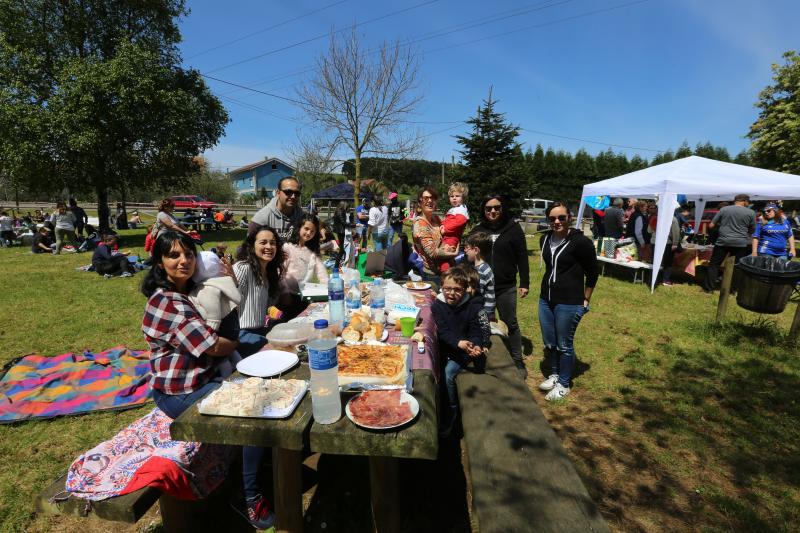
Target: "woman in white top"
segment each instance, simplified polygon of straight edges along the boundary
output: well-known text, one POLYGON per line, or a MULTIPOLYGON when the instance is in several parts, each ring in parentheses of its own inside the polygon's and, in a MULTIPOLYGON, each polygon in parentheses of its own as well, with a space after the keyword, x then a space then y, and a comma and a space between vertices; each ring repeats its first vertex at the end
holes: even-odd
POLYGON ((285 257, 285 289, 294 294, 300 294, 305 283, 316 281, 327 284, 329 277, 320 255, 320 225, 317 216, 310 214, 303 214, 298 223, 297 230, 293 231, 288 243, 283 246, 285 257))
POLYGON ((368 225, 373 239, 374 247, 376 251, 382 250, 388 247, 389 224, 388 215, 388 208, 384 206, 381 198, 377 196, 372 200, 372 206, 369 211, 368 225))
POLYGON ((56 248, 53 252, 54 255, 59 255, 64 245, 64 241, 65 237, 69 238, 74 247, 75 252, 79 246, 76 241, 75 228, 76 218, 72 212, 68 211, 64 202, 58 202, 56 211, 52 215, 50 219, 54 226, 56 241, 56 248))
POLYGON ((266 343, 266 318, 268 309, 277 300, 279 293, 279 286, 284 273, 282 244, 279 235, 269 226, 257 226, 248 236, 242 246, 242 253, 245 259, 234 264, 233 268, 241 295, 239 310, 239 323, 240 327, 238 352, 244 357, 257 353, 266 343))

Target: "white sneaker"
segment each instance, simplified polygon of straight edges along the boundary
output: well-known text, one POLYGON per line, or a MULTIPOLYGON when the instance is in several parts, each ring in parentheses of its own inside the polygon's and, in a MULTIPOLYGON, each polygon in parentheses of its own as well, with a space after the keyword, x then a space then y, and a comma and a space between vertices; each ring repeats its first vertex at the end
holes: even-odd
POLYGON ((570 392, 570 388, 567 387, 563 387, 560 383, 556 383, 555 387, 544 397, 548 401, 553 401, 560 400, 566 397, 570 392))
POLYGON ((558 374, 551 374, 546 380, 539 384, 539 389, 543 391, 549 391, 553 389, 558 382, 558 374))
POLYGON ((120 276, 122 278, 131 277, 134 275, 130 272, 126 271, 127 272, 123 272, 120 276))

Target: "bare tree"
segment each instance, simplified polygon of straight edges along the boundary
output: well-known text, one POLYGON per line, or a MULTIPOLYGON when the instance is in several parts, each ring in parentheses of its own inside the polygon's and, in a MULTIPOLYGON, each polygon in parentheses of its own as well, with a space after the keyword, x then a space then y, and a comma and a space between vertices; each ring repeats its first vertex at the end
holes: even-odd
POLYGON ((319 58, 313 78, 297 92, 301 105, 311 123, 321 127, 327 137, 326 142, 331 154, 343 147, 353 155, 355 167, 355 202, 358 202, 361 183, 361 157, 368 156, 406 157, 418 152, 422 139, 417 131, 409 127, 409 117, 414 113, 422 98, 417 85, 419 63, 414 51, 399 42, 385 43, 373 51, 363 49, 354 27, 348 36, 338 38, 332 35, 327 54, 319 58))
POLYGON ((285 149, 297 173, 320 177, 333 173, 339 163, 334 157, 335 146, 318 136, 313 135, 309 136, 298 131, 298 138, 297 143, 285 149))

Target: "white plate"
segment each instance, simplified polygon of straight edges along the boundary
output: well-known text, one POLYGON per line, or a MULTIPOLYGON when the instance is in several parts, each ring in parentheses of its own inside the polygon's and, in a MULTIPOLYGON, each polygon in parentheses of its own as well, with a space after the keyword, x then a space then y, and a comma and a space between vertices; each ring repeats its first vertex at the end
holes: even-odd
MULTIPOLYGON (((342 341, 347 345, 356 345, 372 343, 377 343, 375 342, 383 343, 388 339, 389 333, 388 329, 384 329, 381 337, 379 341, 342 341)), ((337 337, 340 338, 342 337, 337 337)))
POLYGON ((350 403, 357 398, 361 396, 362 393, 355 396, 348 401, 345 407, 346 416, 356 425, 367 429, 380 430, 392 429, 403 426, 414 420, 419 415, 419 405, 416 399, 412 395, 405 391, 401 391, 400 398, 400 403, 409 403, 412 414, 411 418, 399 424, 391 426, 372 426, 359 423, 354 418, 350 410, 350 403))
POLYGON ((431 284, 427 282, 407 282, 402 286, 409 290, 426 290, 431 288, 431 284))
POLYGON ((271 377, 282 373, 296 365, 299 361, 297 354, 279 350, 266 350, 254 354, 241 360, 237 365, 237 369, 240 373, 251 376, 260 377, 271 377))

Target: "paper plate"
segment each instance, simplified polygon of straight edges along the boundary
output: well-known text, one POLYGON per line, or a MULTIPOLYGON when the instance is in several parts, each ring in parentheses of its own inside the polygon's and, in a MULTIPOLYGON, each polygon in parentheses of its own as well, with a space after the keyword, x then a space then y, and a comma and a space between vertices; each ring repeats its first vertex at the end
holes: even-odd
POLYGON ((279 350, 266 350, 254 354, 238 362, 236 367, 239 372, 246 375, 258 377, 270 377, 280 374, 293 367, 300 361, 297 354, 279 350))
POLYGON ((419 415, 419 405, 416 399, 412 395, 405 391, 402 391, 400 395, 400 403, 409 403, 411 410, 411 417, 399 424, 388 426, 372 426, 359 423, 354 418, 350 410, 350 403, 357 398, 361 396, 361 394, 355 396, 348 401, 345 407, 346 416, 356 425, 363 428, 377 430, 383 430, 397 428, 405 425, 414 420, 419 415))
POLYGON ((403 285, 406 289, 413 290, 426 290, 431 288, 431 284, 427 282, 417 282, 409 281, 403 285))

